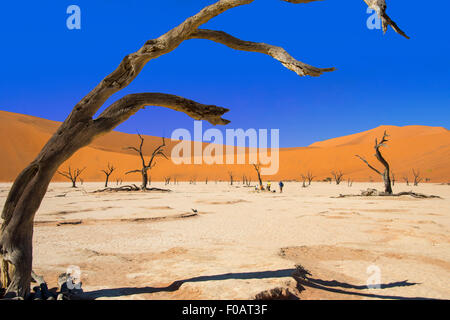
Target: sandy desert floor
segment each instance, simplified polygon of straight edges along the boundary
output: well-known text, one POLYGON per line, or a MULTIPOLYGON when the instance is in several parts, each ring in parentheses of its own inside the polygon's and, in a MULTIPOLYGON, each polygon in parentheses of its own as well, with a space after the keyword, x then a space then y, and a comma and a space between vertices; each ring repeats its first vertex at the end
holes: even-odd
MULTIPOLYGON (((345 181, 340 185, 313 182, 309 188, 302 188, 300 183, 285 183, 285 193, 259 193, 240 184, 232 186, 225 183, 199 182, 195 185, 184 183, 169 186, 171 193, 142 192, 106 193, 91 193, 102 187, 102 183, 85 183, 77 189, 71 189, 69 183, 52 183, 35 220, 34 245, 34 270, 45 277, 51 287, 56 286, 57 275, 65 271, 69 265, 80 266, 85 296, 100 299, 252 299, 259 293, 276 288, 285 288, 301 299, 379 299, 450 298, 450 185, 422 184, 416 187, 396 183, 394 191, 413 191, 440 196, 444 199, 417 199, 407 196, 395 198, 377 197, 331 198, 340 194, 358 193, 367 187, 382 188, 381 183, 355 183, 350 188, 345 181), (298 282, 292 275, 298 263, 311 272, 306 281, 298 282), (367 279, 379 270, 381 288, 367 289, 367 279), (195 216, 190 208, 199 211, 195 216)), ((2 183, 0 187, 0 205, 4 203, 10 184, 2 183)), ((153 183, 152 186, 164 187, 162 183, 153 183)))

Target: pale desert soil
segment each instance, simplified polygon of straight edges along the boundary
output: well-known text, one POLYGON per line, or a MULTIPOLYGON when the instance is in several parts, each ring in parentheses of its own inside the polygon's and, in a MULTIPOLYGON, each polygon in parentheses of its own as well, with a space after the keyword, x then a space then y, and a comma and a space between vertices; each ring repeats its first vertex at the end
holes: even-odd
MULTIPOLYGON (((185 183, 169 187, 172 193, 90 193, 102 187, 100 183, 87 183, 74 190, 66 183, 52 183, 36 217, 34 237, 34 270, 44 275, 51 287, 56 286, 56 277, 70 265, 80 266, 82 273, 83 287, 87 296, 103 299, 252 299, 260 292, 282 286, 294 292, 298 282, 291 276, 297 263, 311 271, 310 281, 302 283, 303 290, 298 296, 302 299, 450 298, 450 185, 423 184, 416 187, 397 184, 394 191, 412 191, 440 195, 444 199, 416 199, 409 197, 390 199, 384 197, 330 198, 339 194, 356 193, 368 187, 381 188, 381 184, 355 183, 349 188, 345 182, 338 186, 326 183, 314 183, 308 188, 302 188, 300 183, 286 183, 284 194, 276 193, 257 193, 251 188, 211 182, 207 185, 198 181, 196 186, 185 183), (381 289, 367 289, 366 282, 369 276, 366 269, 375 265, 381 272, 381 289), (58 224, 62 222, 76 222, 81 220, 81 225, 58 224), (198 209, 198 215, 192 216, 191 208, 198 209)), ((10 184, 0 184, 0 202, 3 206, 10 184)), ((164 186, 161 182, 151 186, 164 186)))

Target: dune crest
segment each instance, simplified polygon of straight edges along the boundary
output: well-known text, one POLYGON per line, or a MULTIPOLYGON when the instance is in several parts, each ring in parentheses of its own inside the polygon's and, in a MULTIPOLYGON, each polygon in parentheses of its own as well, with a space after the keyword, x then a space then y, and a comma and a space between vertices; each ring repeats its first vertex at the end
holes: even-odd
MULTIPOLYGON (((389 147, 383 150, 385 156, 389 161, 398 182, 406 175, 412 180, 412 168, 419 169, 423 178, 428 178, 432 182, 450 182, 450 131, 441 127, 415 126, 381 126, 363 132, 313 143, 309 147, 289 148, 280 148, 280 170, 276 175, 263 177, 267 180, 299 180, 302 173, 311 171, 316 178, 321 180, 331 176, 331 170, 342 170, 345 174, 345 179, 350 178, 355 181, 381 180, 354 155, 356 154, 364 155, 373 165, 379 167, 373 155, 374 138, 381 136, 385 129, 390 135, 389 147)), ((18 174, 37 154, 61 123, 32 116, 0 111, 0 133, 2 137, 1 146, 2 153, 0 171, 0 181, 13 181, 18 174)), ((136 145, 138 140, 135 135, 113 131, 95 140, 91 145, 80 150, 62 166, 87 167, 82 176, 84 181, 104 181, 104 175, 101 171, 110 161, 119 169, 110 177, 113 184, 118 177, 124 181, 139 181, 141 177, 137 174, 124 175, 126 171, 139 168, 140 159, 131 151, 122 148, 136 145)), ((204 181, 207 177, 212 184, 215 180, 229 180, 228 172, 232 171, 236 180, 241 181, 243 174, 255 181, 256 173, 250 165, 176 165, 169 161, 161 159, 151 173, 152 181, 161 181, 167 176, 175 177, 181 181, 191 180, 204 181)), ((159 137, 145 136, 144 153, 149 154, 161 141, 159 137)), ((167 155, 177 142, 167 139, 167 155)), ((55 174, 54 181, 66 181, 63 177, 55 174)))

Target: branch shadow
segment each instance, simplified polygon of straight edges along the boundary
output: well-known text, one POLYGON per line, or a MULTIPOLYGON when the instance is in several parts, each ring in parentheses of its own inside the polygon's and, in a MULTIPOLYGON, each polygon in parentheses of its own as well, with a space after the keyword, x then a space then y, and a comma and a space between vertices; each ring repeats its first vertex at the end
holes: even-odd
MULTIPOLYGON (((303 287, 300 291, 305 290, 304 287, 308 287, 334 293, 346 295, 353 295, 363 297, 378 299, 401 300, 436 300, 431 298, 421 297, 409 297, 388 295, 376 294, 363 292, 353 291, 356 290, 366 290, 369 288, 365 285, 354 285, 334 280, 329 281, 325 280, 317 279, 310 277, 304 277, 304 278, 293 276, 297 280, 298 286, 303 287), (346 289, 351 289, 352 291, 346 289)), ((405 280, 401 281, 384 284, 379 284, 379 290, 390 288, 403 287, 413 286, 420 283, 415 283, 405 280)))
MULTIPOLYGON (((143 287, 127 287, 108 289, 101 289, 83 293, 83 298, 89 299, 121 297, 139 294, 148 294, 162 292, 173 292, 178 290, 182 284, 191 282, 218 281, 234 279, 238 280, 259 279, 279 278, 286 277, 293 277, 297 282, 297 288, 299 292, 305 290, 305 287, 309 287, 330 292, 347 295, 352 295, 380 299, 409 300, 426 300, 430 298, 422 297, 409 297, 386 295, 359 292, 356 290, 368 290, 367 286, 363 285, 355 285, 334 280, 329 281, 305 276, 299 277, 296 269, 282 269, 278 270, 254 272, 231 273, 194 277, 182 280, 178 280, 165 287, 153 287, 149 286, 143 287)), ((418 284, 406 280, 384 284, 380 284, 380 290, 390 288, 414 286, 418 284)))

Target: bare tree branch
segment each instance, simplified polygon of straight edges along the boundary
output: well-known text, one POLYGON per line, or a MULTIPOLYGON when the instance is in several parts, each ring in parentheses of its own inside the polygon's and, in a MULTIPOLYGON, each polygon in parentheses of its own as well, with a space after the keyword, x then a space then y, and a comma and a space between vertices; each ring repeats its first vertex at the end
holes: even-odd
MULTIPOLYGON (((102 132, 106 130, 112 130, 118 125, 126 120, 132 115, 145 106, 161 106, 182 112, 197 120, 206 120, 214 125, 224 125, 230 122, 220 117, 230 109, 228 109, 212 105, 206 105, 175 95, 159 93, 140 93, 138 94, 130 94, 116 101, 101 113, 98 118, 94 121, 95 131, 102 132)), ((139 152, 136 147, 132 149, 139 152)))
POLYGON ((190 34, 190 39, 205 39, 220 43, 236 50, 255 52, 262 53, 270 56, 279 61, 283 66, 301 76, 311 75, 312 76, 320 76, 322 73, 327 72, 334 71, 334 68, 317 68, 296 60, 290 55, 283 48, 263 43, 259 43, 241 40, 230 35, 222 31, 209 30, 205 29, 200 29, 190 34))
POLYGON ((368 163, 366 159, 358 155, 354 155, 359 158, 364 162, 365 162, 368 167, 377 173, 381 175, 383 174, 378 170, 368 163))

